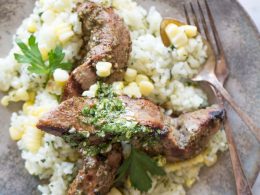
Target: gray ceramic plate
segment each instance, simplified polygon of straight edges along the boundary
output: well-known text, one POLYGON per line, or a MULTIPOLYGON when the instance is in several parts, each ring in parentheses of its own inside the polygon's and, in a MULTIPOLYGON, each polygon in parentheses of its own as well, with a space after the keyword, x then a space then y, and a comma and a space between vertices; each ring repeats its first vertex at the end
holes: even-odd
MULTIPOLYGON (((226 87, 231 94, 243 109, 248 112, 260 127, 260 42, 260 38, 259 34, 247 15, 235 0, 209 0, 224 46, 226 54, 230 67, 231 73, 228 81, 226 87)), ((9 139, 8 129, 11 112, 18 109, 19 105, 12 105, 8 108, 0 107, 0 122, 1 126, 0 135, 0 195, 22 195, 37 194, 36 186, 38 182, 37 179, 29 175, 25 169, 16 144, 9 139)), ((235 194, 235 185, 228 151, 219 157, 219 160, 215 166, 203 169, 200 175, 200 181, 196 183, 193 188, 189 190, 189 194, 226 195, 235 194)), ((233 111, 228 106, 227 110, 233 129, 238 148, 245 171, 251 185, 253 184, 260 168, 260 146, 247 128, 233 111)), ((5 56, 11 47, 11 39, 12 35, 23 19, 30 14, 34 4, 34 0, 0 0, 0 34, 1 56, 5 56)), ((139 0, 139 2, 147 8, 153 5, 165 16, 171 16, 182 20, 184 16, 182 6, 183 0, 139 0)))

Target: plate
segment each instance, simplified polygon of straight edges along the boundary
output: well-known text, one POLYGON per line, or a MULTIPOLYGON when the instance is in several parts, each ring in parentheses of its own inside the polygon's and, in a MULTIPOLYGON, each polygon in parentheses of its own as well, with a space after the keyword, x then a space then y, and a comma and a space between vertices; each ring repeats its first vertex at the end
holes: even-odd
MULTIPOLYGON (((248 16, 238 3, 234 0, 209 0, 210 5, 223 43, 230 69, 230 76, 226 84, 227 89, 244 111, 246 111, 254 120, 260 127, 260 62, 260 36, 258 32, 248 16)), ((23 161, 15 143, 10 140, 8 131, 11 112, 20 109, 20 104, 14 104, 6 108, 0 107, 0 122, 1 126, 0 135, 0 168, 1 172, 0 177, 0 194, 8 195, 13 194, 17 195, 38 194, 36 187, 38 182, 37 178, 32 176, 25 170, 23 161)), ((188 194, 213 195, 231 195, 236 193, 235 188, 235 183, 228 151, 219 156, 219 160, 213 167, 201 169, 200 180, 188 191, 188 194)), ((260 146, 248 129, 234 112, 227 106, 227 111, 233 130, 239 153, 247 176, 252 186, 260 169, 260 146)), ((0 33, 1 57, 5 56, 11 48, 11 43, 12 35, 21 23, 23 18, 27 17, 32 11, 34 4, 34 0, 0 0, 0 33)), ((147 8, 154 6, 158 9, 163 16, 173 17, 180 20, 184 20, 183 4, 184 0, 137 0, 140 4, 147 8)))

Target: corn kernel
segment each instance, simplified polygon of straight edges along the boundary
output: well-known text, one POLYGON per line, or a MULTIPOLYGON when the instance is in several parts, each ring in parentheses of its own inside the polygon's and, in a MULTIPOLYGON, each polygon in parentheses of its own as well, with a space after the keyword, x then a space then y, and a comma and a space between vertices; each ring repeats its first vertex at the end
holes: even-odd
POLYGON ((140 98, 142 95, 140 91, 140 89, 137 84, 136 82, 131 82, 129 85, 124 88, 123 92, 124 94, 129 96, 130 97, 140 98))
POLYGON ((42 116, 44 112, 45 114, 46 110, 46 109, 42 107, 40 107, 36 109, 31 109, 29 114, 33 116, 38 117, 42 116))
POLYGON ((184 25, 180 27, 186 34, 189 38, 192 38, 196 36, 197 34, 197 27, 196 26, 188 25, 184 25))
POLYGON ((42 143, 43 132, 36 128, 31 127, 27 129, 26 129, 25 133, 23 137, 24 142, 27 149, 28 150, 33 153, 37 152, 40 147, 42 143))
POLYGON ((30 92, 28 93, 29 97, 28 101, 32 103, 34 103, 36 94, 34 93, 36 92, 30 92))
POLYGON ((66 32, 72 31, 71 30, 71 26, 69 24, 65 23, 60 23, 55 29, 56 35, 58 36, 63 33, 66 32))
POLYGON ((29 111, 31 107, 31 106, 34 104, 28 101, 27 102, 23 104, 23 111, 25 114, 29 114, 29 111))
POLYGON ((95 97, 98 89, 98 85, 96 84, 92 85, 91 86, 89 89, 89 90, 83 92, 82 96, 86 96, 91 98, 95 97))
POLYGON ((68 80, 69 76, 68 72, 62 69, 59 68, 55 70, 53 74, 53 75, 55 82, 60 83, 58 84, 64 83, 68 80))
POLYGON ((196 180, 195 178, 189 178, 191 179, 187 179, 185 182, 185 185, 189 188, 193 185, 196 180))
POLYGON ((35 23, 33 22, 31 22, 28 26, 27 28, 28 32, 33 33, 37 31, 37 27, 35 23))
POLYGON ((184 32, 180 32, 174 37, 172 37, 171 41, 173 45, 177 48, 179 48, 187 44, 188 42, 188 38, 184 32))
POLYGON ((74 34, 74 31, 73 33, 71 25, 65 23, 61 23, 63 24, 58 25, 56 29, 55 30, 57 36, 62 43, 64 43, 70 39, 74 34))
POLYGON ((48 52, 46 48, 44 47, 40 47, 39 49, 43 59, 45 62, 48 58, 48 52))
POLYGON ((116 94, 121 95, 124 88, 124 83, 122 82, 114 82, 113 85, 113 89, 116 94))
POLYGON ((136 70, 131 68, 127 68, 124 78, 125 81, 130 82, 134 81, 137 75, 137 71, 136 70))
POLYGON ((122 193, 116 188, 112 188, 108 194, 109 195, 122 195, 122 193))
POLYGON ((151 93, 154 89, 154 85, 149 81, 141 81, 139 84, 140 90, 143 95, 146 96, 150 95, 151 93))
POLYGON ((8 96, 4 96, 1 100, 1 104, 4 106, 8 106, 9 104, 9 97, 8 96))
POLYGON ((141 81, 149 81, 149 79, 146 75, 140 74, 139 73, 136 77, 136 80, 135 80, 138 85, 141 81))
POLYGON ((17 101, 21 101, 19 100, 26 101, 29 99, 29 95, 25 89, 21 88, 17 90, 15 95, 17 96, 12 100, 17 101))
POLYGON ((166 26, 165 31, 169 39, 172 40, 172 38, 174 38, 180 31, 178 26, 172 23, 172 24, 167 25, 167 28, 166 26))
POLYGON ((12 140, 17 141, 21 139, 24 134, 24 129, 22 128, 16 129, 18 128, 10 127, 9 130, 10 136, 12 140))
POLYGON ((98 62, 96 65, 96 74, 100 77, 108 77, 111 73, 112 63, 108 62, 98 62))
POLYGON ((69 32, 64 33, 59 36, 59 40, 63 43, 64 43, 70 39, 74 34, 73 31, 69 31, 69 32))

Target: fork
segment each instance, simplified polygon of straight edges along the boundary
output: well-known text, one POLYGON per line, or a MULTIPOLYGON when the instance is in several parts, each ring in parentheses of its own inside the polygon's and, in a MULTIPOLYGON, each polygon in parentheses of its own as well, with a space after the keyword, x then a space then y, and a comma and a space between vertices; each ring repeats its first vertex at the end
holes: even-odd
MULTIPOLYGON (((206 22, 205 16, 202 9, 201 5, 198 0, 197 2, 205 35, 209 45, 208 49, 209 51, 209 58, 201 72, 192 79, 194 81, 206 81, 212 85, 224 98, 238 114, 241 118, 247 125, 254 134, 259 143, 260 141, 260 129, 256 126, 251 118, 244 112, 242 110, 236 103, 227 91, 223 86, 223 83, 227 77, 229 73, 228 69, 225 68, 227 63, 225 59, 225 56, 223 48, 217 32, 216 26, 208 4, 206 0, 205 1, 206 8, 211 25, 212 31, 214 38, 215 42, 210 38, 210 34, 209 29, 206 22), (216 65, 222 68, 220 68, 215 72, 216 65), (216 50, 213 49, 215 45, 216 50)), ((194 7, 190 1, 190 3, 193 20, 199 31, 201 30, 198 23, 199 21, 197 16, 196 16, 194 7)), ((187 16, 188 13, 186 8, 185 15, 187 16)))
MULTIPOLYGON (((224 122, 224 127, 228 143, 233 171, 235 177, 237 193, 239 195, 251 195, 252 193, 247 179, 244 173, 240 159, 237 150, 231 127, 227 119, 224 122)), ((208 4, 206 0, 204 0, 208 17, 209 17, 210 25, 213 35, 215 43, 216 49, 217 51, 213 53, 217 56, 219 56, 217 61, 212 63, 216 64, 215 70, 213 70, 216 74, 214 82, 217 82, 215 81, 217 78, 222 87, 229 73, 228 67, 225 58, 222 45, 220 41, 219 35, 215 25, 215 23, 208 4)), ((202 7, 199 1, 197 0, 198 9, 202 22, 203 29, 205 33, 207 41, 209 42, 211 47, 213 46, 213 41, 210 37, 209 33, 209 29, 206 22, 205 16, 203 12, 202 7)), ((197 16, 196 16, 194 7, 192 3, 190 3, 192 14, 192 18, 199 31, 201 31, 198 20, 197 16)), ((187 23, 190 24, 190 19, 188 15, 187 7, 184 4, 184 10, 187 23)), ((221 104, 224 105, 222 96, 212 87, 221 104)))
MULTIPOLYGON (((209 58, 207 62, 201 72, 192 79, 194 81, 207 81, 218 90, 225 99, 238 114, 241 118, 247 125, 254 134, 258 141, 260 142, 260 128, 257 127, 249 116, 238 106, 220 81, 225 80, 228 74, 228 69, 223 68, 223 69, 219 68, 215 74, 215 67, 217 63, 221 67, 225 67, 227 63, 226 63, 224 51, 221 43, 219 37, 216 33, 217 32, 213 17, 209 8, 208 4, 206 0, 204 0, 208 14, 209 19, 212 25, 212 30, 215 42, 215 44, 210 37, 209 29, 206 22, 204 12, 203 14, 202 8, 199 2, 197 1, 199 9, 199 12, 201 16, 202 24, 206 37, 210 47, 208 47, 209 53, 209 58), (211 48, 215 45, 216 51, 213 51, 211 48), (216 74, 218 77, 217 79, 216 74)), ((199 21, 195 13, 195 9, 191 2, 190 3, 193 21, 200 32, 200 28, 198 23, 199 21)), ((185 15, 187 16, 188 13, 186 8, 185 15)), ((189 20, 186 21, 189 22, 189 20)))

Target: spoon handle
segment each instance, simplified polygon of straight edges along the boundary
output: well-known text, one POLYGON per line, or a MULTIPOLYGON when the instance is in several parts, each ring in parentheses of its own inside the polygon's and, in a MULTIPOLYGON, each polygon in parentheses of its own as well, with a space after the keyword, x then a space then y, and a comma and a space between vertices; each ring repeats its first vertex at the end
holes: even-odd
POLYGON ((248 182, 242 167, 241 162, 239 157, 234 139, 232 134, 232 130, 228 121, 227 119, 224 123, 224 127, 228 143, 229 151, 230 151, 230 155, 233 171, 235 177, 236 185, 237 195, 252 195, 251 189, 248 182))
POLYGON ((237 113, 240 117, 245 123, 253 133, 259 142, 260 142, 260 128, 258 128, 250 117, 243 111, 242 110, 233 99, 231 96, 223 86, 218 80, 216 77, 211 75, 211 77, 209 80, 209 81, 217 90, 231 106, 237 113))
MULTIPOLYGON (((245 175, 237 149, 233 134, 232 129, 228 120, 228 115, 226 115, 226 119, 223 124, 226 135, 228 145, 229 149, 230 157, 232 165, 233 172, 235 180, 236 186, 237 195, 252 195, 251 187, 250 186, 247 179, 246 175, 245 175)), ((224 107, 223 97, 222 97, 220 93, 216 91, 214 87, 212 85, 212 89, 216 96, 218 100, 220 105, 224 107)))

